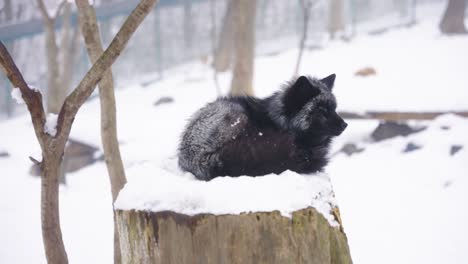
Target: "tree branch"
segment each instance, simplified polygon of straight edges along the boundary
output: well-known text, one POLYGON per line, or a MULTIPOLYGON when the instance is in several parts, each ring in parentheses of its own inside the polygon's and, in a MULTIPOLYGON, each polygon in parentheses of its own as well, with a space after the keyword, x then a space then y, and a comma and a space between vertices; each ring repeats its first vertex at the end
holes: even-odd
POLYGON ((14 87, 16 87, 12 89, 19 89, 22 97, 26 104, 28 109, 31 114, 32 121, 36 134, 42 147, 43 145, 43 141, 47 135, 43 131, 44 124, 46 119, 45 114, 43 107, 42 101, 42 97, 41 93, 35 90, 30 89, 9 53, 4 45, 0 40, 0 64, 2 65, 2 69, 14 87))
POLYGON ((51 18, 48 12, 43 0, 37 0, 38 6, 42 16, 48 23, 52 22, 53 18, 51 18))
POLYGON ((57 126, 57 135, 60 137, 68 136, 75 116, 78 110, 91 94, 102 77, 104 72, 112 65, 120 54, 139 25, 159 0, 142 0, 132 12, 123 25, 108 47, 86 74, 85 76, 71 94, 66 99, 59 114, 57 126))
POLYGON ((67 0, 63 0, 59 5, 56 10, 54 17, 55 20, 58 16, 59 16, 62 9, 64 8, 65 4, 67 4, 67 0))

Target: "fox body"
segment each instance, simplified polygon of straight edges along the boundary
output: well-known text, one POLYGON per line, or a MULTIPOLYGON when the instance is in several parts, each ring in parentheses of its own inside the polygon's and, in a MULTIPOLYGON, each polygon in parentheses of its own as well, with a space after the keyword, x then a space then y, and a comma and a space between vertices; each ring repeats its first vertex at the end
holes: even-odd
POLYGON ((264 99, 260 99, 253 97, 232 97, 220 98, 202 108, 192 117, 183 133, 178 151, 179 165, 183 170, 193 173, 198 179, 209 180, 218 176, 238 176, 242 175, 257 176, 273 173, 278 174, 286 170, 290 170, 300 173, 308 173, 321 171, 328 162, 327 157, 331 138, 340 135, 348 125, 336 114, 336 100, 332 93, 335 78, 333 74, 323 79, 319 79, 302 76, 289 83, 280 91, 264 99))

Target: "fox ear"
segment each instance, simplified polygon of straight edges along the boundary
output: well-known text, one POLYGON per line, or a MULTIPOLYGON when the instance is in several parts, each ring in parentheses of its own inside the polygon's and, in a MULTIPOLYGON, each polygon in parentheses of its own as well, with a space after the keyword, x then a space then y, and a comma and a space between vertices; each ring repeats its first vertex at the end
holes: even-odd
POLYGON ((285 92, 284 102, 286 109, 294 111, 301 109, 309 100, 319 94, 320 90, 312 85, 307 77, 301 75, 285 92))
POLYGON ((334 84, 336 76, 336 74, 332 74, 320 80, 321 82, 325 84, 330 91, 333 89, 334 84))
POLYGON ((308 78, 304 76, 300 76, 290 88, 289 90, 299 96, 307 97, 307 99, 310 99, 310 97, 314 97, 320 93, 320 90, 312 85, 308 78))

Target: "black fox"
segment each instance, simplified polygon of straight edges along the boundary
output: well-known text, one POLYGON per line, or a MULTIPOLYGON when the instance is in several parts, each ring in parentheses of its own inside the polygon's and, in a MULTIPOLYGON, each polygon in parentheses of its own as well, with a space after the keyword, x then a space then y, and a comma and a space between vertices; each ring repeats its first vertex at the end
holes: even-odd
POLYGON ((191 172, 200 180, 210 180, 218 176, 238 176, 242 175, 257 176, 273 173, 278 174, 286 170, 290 170, 300 173, 308 173, 321 171, 328 162, 327 155, 332 137, 340 135, 345 129, 347 125, 344 121, 336 112, 336 100, 332 92, 335 79, 335 73, 325 78, 319 79, 302 76, 287 84, 284 89, 264 99, 260 99, 253 97, 232 97, 220 98, 199 110, 192 118, 184 131, 178 151, 179 165, 183 170, 191 172))

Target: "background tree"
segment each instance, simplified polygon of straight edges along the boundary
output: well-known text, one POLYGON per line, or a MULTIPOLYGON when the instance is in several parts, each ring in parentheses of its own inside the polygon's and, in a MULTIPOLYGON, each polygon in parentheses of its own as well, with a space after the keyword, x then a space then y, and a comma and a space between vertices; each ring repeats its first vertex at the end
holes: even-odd
MULTIPOLYGON (((116 113, 116 107, 114 89, 114 82, 111 67, 104 74, 102 78, 98 84, 99 88, 99 92, 101 109, 101 137, 104 153, 104 157, 110 181, 112 197, 114 203, 119 192, 124 186, 126 182, 126 178, 120 151, 117 134, 116 113)), ((79 14, 79 22, 81 30, 91 63, 95 63, 103 52, 103 48, 95 11, 93 7, 89 4, 88 0, 75 0, 79 14)), ((121 254, 120 250, 119 239, 114 220, 114 263, 121 263, 121 254)))
POLYGON ((53 16, 50 15, 43 0, 36 0, 43 20, 45 32, 46 48, 47 70, 47 83, 46 106, 47 113, 51 113, 58 114, 63 103, 70 89, 77 46, 78 36, 78 31, 71 28, 71 4, 66 0, 61 1, 56 10, 53 16), (62 17, 63 23, 60 42, 59 43, 55 29, 57 21, 61 13, 63 13, 62 17))
POLYGON ((215 70, 219 72, 223 72, 229 69, 231 65, 233 53, 234 43, 234 14, 237 9, 238 0, 229 0, 227 4, 226 11, 223 20, 218 42, 213 60, 213 66, 215 70))
MULTIPOLYGON (((22 0, 15 0, 14 2, 11 0, 3 0, 3 5, 0 5, 0 24, 10 24, 17 23, 21 18, 24 12, 23 11, 25 6, 31 4, 22 0)), ((15 106, 8 93, 10 89, 6 83, 1 83, 0 92, 0 113, 5 112, 8 116, 12 116, 15 106)), ((11 41, 4 43, 7 49, 13 54, 19 51, 15 46, 15 41, 11 41)))
MULTIPOLYGON (((6 112, 9 117, 12 114, 13 110, 13 105, 11 102, 10 98, 7 93, 8 93, 9 88, 7 87, 1 87, 0 90, 0 111, 2 111, 6 112), (1 100, 1 98, 8 98, 5 100, 1 100)), ((0 8, 0 22, 3 23, 11 23, 13 19, 13 10, 11 0, 4 0, 3 6, 1 7, 0 8)), ((13 52, 13 42, 9 42, 11 43, 5 43, 6 47, 13 52)))
POLYGON ((448 0, 448 4, 441 21, 439 25, 439 28, 443 34, 464 34, 468 33, 464 23, 465 17, 465 13, 467 1, 465 0, 448 0))
POLYGON ((253 95, 253 89, 252 85, 253 79, 254 62, 255 42, 255 26, 256 4, 256 0, 231 0, 233 1, 237 1, 233 19, 235 24, 234 31, 235 59, 235 63, 231 85, 231 95, 253 95))
MULTIPOLYGON (((213 61, 216 57, 217 50, 216 43, 216 34, 217 30, 216 23, 216 0, 210 0, 210 8, 211 28, 210 34, 211 40, 211 49, 213 61)), ((218 71, 214 65, 213 63, 213 79, 216 90, 217 95, 220 96, 221 94, 220 87, 218 79, 218 71)))
POLYGON ((300 3, 303 16, 303 23, 302 32, 299 44, 299 50, 298 57, 296 63, 296 65, 293 76, 297 76, 298 74, 301 62, 306 40, 307 40, 308 28, 310 17, 310 12, 312 8, 317 2, 318 1, 308 0, 299 0, 300 3))
POLYGON ((330 0, 329 3, 329 14, 328 29, 330 36, 331 39, 334 39, 337 32, 344 30, 345 26, 344 15, 344 0, 330 0))
POLYGON ((41 182, 41 213, 43 242, 48 263, 68 263, 68 259, 63 242, 60 225, 59 210, 59 168, 74 119, 79 109, 91 94, 107 69, 113 64, 122 51, 137 28, 156 3, 156 0, 142 0, 127 19, 109 46, 94 64, 71 94, 67 96, 61 108, 55 125, 52 119, 47 120, 43 105, 41 92, 29 87, 4 45, 0 41, 0 63, 5 74, 13 85, 14 89, 19 89, 22 97, 25 102, 30 113, 35 133, 40 145, 42 153, 42 162, 36 161, 41 168, 42 173, 41 182))

